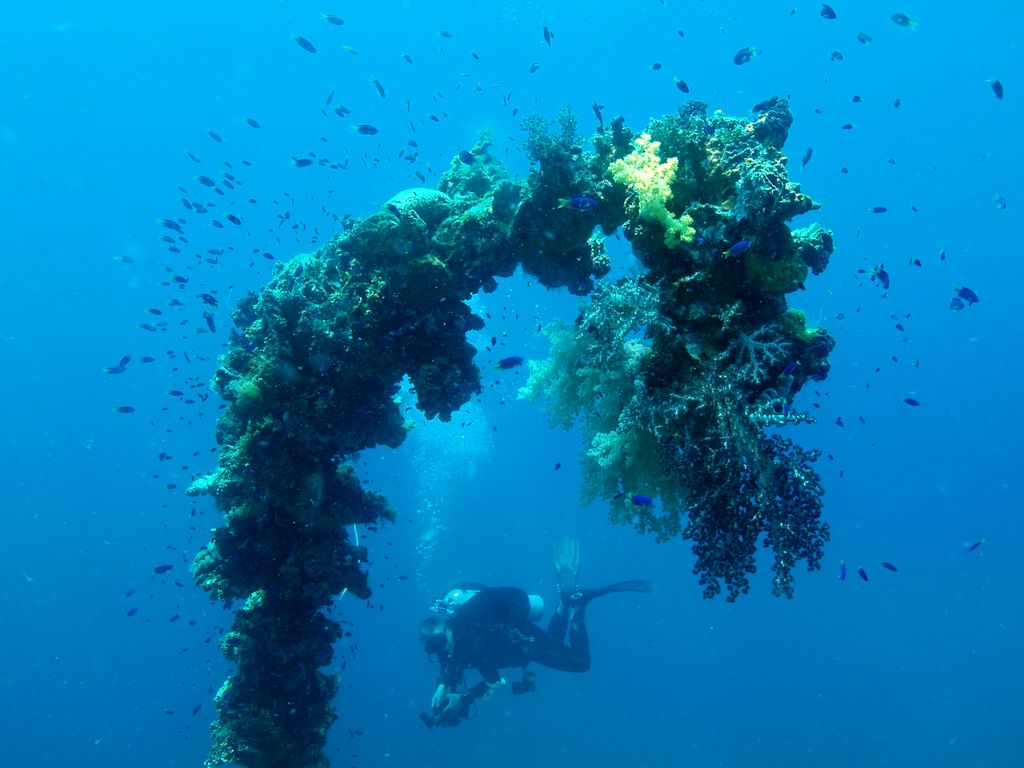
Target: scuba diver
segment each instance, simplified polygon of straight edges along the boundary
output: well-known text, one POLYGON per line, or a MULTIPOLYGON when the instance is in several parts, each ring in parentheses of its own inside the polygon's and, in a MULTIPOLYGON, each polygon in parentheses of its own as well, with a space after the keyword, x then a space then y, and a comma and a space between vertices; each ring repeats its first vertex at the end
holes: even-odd
POLYGON ((455 727, 470 716, 470 707, 476 701, 489 698, 505 682, 500 669, 516 667, 523 668, 523 679, 510 685, 513 695, 534 691, 534 674, 525 668, 532 662, 565 672, 585 672, 590 668, 591 660, 585 617, 586 607, 594 598, 616 592, 651 592, 651 583, 643 580, 627 581, 589 590, 578 588, 579 540, 567 537, 555 542, 555 566, 560 599, 546 631, 536 624, 543 611, 543 599, 514 587, 488 587, 478 584, 459 584, 434 604, 432 611, 440 615, 427 618, 419 627, 420 639, 430 659, 440 662, 441 670, 431 702, 431 714, 422 713, 421 718, 429 729, 436 726, 455 727), (466 685, 465 672, 470 666, 479 673, 481 680, 471 688, 466 685))

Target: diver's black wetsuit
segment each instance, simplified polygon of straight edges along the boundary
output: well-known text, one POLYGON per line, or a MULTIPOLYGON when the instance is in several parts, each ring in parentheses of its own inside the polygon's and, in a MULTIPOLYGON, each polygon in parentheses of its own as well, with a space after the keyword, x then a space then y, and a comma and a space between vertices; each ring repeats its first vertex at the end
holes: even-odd
POLYGON ((529 620, 529 599, 526 591, 513 587, 483 588, 457 610, 449 623, 453 640, 451 653, 440 655, 441 675, 439 679, 449 690, 459 690, 465 669, 473 666, 484 679, 468 692, 472 698, 478 698, 501 680, 500 668, 523 667, 532 662, 558 670, 572 672, 586 672, 591 666, 589 643, 584 621, 582 605, 574 610, 571 623, 564 606, 554 614, 546 631, 529 620), (569 645, 563 644, 568 629, 569 645))

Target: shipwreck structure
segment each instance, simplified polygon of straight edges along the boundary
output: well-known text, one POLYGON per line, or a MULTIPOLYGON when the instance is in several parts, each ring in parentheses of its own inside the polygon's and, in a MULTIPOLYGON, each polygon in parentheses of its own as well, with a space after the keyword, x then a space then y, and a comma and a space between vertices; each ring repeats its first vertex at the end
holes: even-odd
POLYGON ((759 545, 773 552, 773 592, 790 597, 795 564, 818 568, 829 529, 820 519, 822 486, 812 464, 817 456, 778 434, 778 428, 810 420, 791 405, 804 384, 826 377, 834 339, 788 306, 786 296, 826 267, 833 247, 831 233, 815 225, 791 230, 789 220, 816 207, 787 176, 783 147, 792 119, 785 100, 771 98, 744 119, 713 113, 695 101, 633 134, 620 118, 584 142, 571 115, 527 120, 525 148, 535 165, 525 182, 511 178, 483 140, 454 161, 437 189, 407 189, 316 251, 282 264, 266 287, 239 302, 229 352, 221 359, 214 387, 229 404, 218 422, 219 466, 190 489, 212 495, 225 519, 193 561, 193 579, 215 599, 241 604, 220 646, 236 670, 219 690, 209 765, 235 764, 256 768, 319 768, 328 764, 322 752, 334 715, 338 679, 324 672, 341 627, 323 611, 343 590, 366 598, 365 551, 347 536, 348 526, 394 516, 383 496, 363 489, 350 463, 365 448, 401 445, 407 428, 394 398, 405 375, 413 383, 417 407, 426 417, 447 420, 482 387, 467 333, 484 325, 466 301, 520 266, 544 285, 584 297, 577 319, 549 328, 551 358, 533 362, 524 395, 543 399, 553 425, 583 427, 584 498, 606 498, 612 520, 666 540, 680 536, 692 542, 697 578, 706 598, 724 591, 727 601, 747 592, 759 545), (647 272, 615 283, 599 281, 610 270, 603 239, 621 228, 647 272))

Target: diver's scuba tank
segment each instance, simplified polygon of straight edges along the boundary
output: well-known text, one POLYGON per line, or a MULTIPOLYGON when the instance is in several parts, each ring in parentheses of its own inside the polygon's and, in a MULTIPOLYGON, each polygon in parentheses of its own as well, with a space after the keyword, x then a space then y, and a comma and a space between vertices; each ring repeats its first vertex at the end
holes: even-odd
MULTIPOLYGON (((461 607, 467 603, 482 590, 487 588, 483 584, 463 584, 452 588, 441 598, 436 600, 431 609, 435 613, 442 614, 450 617, 455 615, 461 607)), ((544 602, 542 597, 532 594, 527 594, 528 604, 528 611, 525 618, 532 622, 538 622, 544 614, 544 602)))
POLYGON ((527 595, 529 602, 529 613, 528 617, 531 622, 538 622, 544 614, 544 602, 542 596, 531 594, 527 595))

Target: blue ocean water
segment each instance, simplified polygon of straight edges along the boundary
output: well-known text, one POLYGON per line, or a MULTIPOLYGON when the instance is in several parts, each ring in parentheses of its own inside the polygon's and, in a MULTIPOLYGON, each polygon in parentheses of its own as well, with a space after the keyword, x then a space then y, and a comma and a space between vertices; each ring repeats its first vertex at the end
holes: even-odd
MULTIPOLYGON (((229 671, 215 644, 231 616, 189 583, 188 562, 219 520, 208 501, 184 497, 189 480, 214 468, 217 400, 208 387, 236 299, 267 281, 275 262, 312 250, 339 229, 341 216, 366 216, 401 188, 435 183, 453 156, 488 130, 511 170, 526 175, 519 121, 570 105, 589 132, 596 101, 635 128, 680 106, 677 76, 710 108, 741 115, 772 94, 791 100, 790 174, 823 207, 805 218, 833 229, 838 247, 830 268, 790 301, 838 338, 830 378, 800 396, 819 422, 788 431, 802 445, 820 448, 831 539, 822 571, 798 574, 794 600, 773 599, 765 567, 737 604, 701 600, 686 542, 660 545, 609 523, 602 506, 580 507, 579 434, 551 431, 536 404, 515 399, 525 371, 491 372, 498 355, 545 356, 536 325, 574 316, 578 300, 515 276, 474 303, 502 344, 480 356, 485 392, 449 424, 419 424, 401 450, 368 452, 359 471, 399 510, 397 523, 360 534, 370 553, 371 601, 341 600, 336 614, 352 623, 331 669, 342 672, 339 716, 326 751, 333 765, 646 766, 1018 766, 1024 764, 1021 647, 1020 401, 1020 193, 1019 10, 948 3, 832 3, 837 18, 823 19, 819 3, 638 1, 581 4, 412 2, 367 4, 184 2, 171 5, 60 2, 6 9, 0 36, 0 115, 3 395, 4 535, 0 537, 0 766, 198 766, 206 755, 213 694, 229 671), (567 531, 582 537, 584 582, 654 578, 654 595, 605 597, 588 612, 594 664, 585 676, 540 670, 537 692, 520 698, 502 691, 459 729, 426 732, 419 719, 435 683, 414 631, 433 599, 457 580, 518 585, 553 599, 550 541, 567 531), (227 170, 242 184, 214 202, 243 223, 190 227, 180 254, 168 251, 159 218, 195 217, 178 202, 198 174, 220 178, 227 170), (958 312, 948 306, 957 285, 976 290, 981 302, 958 312), (216 292, 215 333, 206 332, 201 292, 216 292), (887 292, 868 276, 881 262, 892 278, 887 292), (341 167, 293 166, 311 152, 341 167), (740 67, 732 56, 749 45, 763 52, 740 67), (373 137, 351 132, 357 122, 379 128, 373 137), (893 24, 894 12, 907 13, 917 28, 893 24), (103 373, 131 354, 124 374, 103 373), (293 34, 311 41, 315 55, 295 45, 293 34), (1006 96, 997 100, 988 80, 1001 80, 1006 96)), ((621 242, 612 251, 616 274, 635 267, 621 242)))

